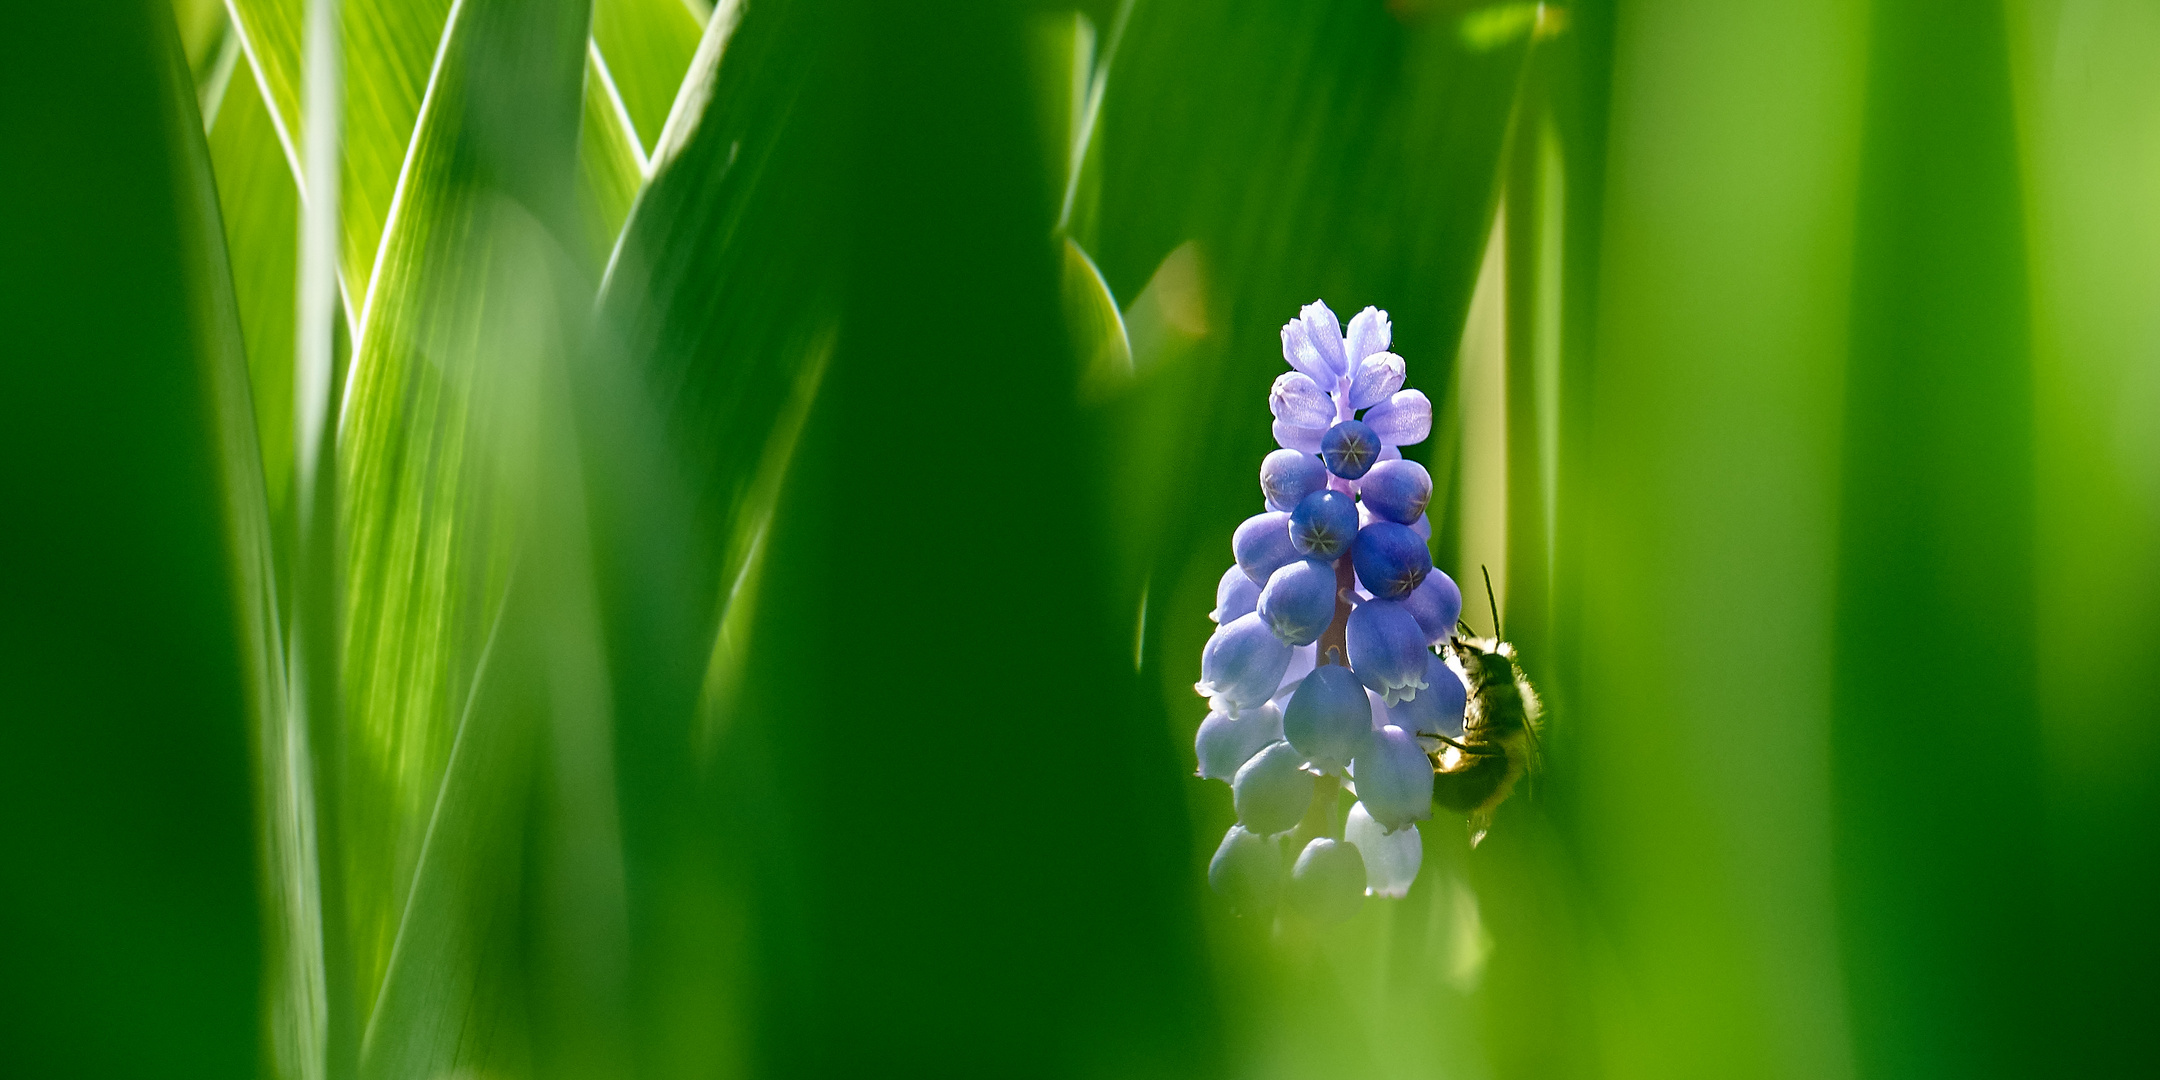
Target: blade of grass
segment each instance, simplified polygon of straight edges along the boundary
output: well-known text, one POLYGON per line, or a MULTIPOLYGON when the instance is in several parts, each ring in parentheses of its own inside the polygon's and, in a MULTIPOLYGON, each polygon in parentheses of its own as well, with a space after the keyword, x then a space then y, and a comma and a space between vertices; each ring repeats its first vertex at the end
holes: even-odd
POLYGON ((246 1076, 260 1061, 262 932, 247 775, 251 727, 276 717, 276 608, 242 342, 224 261, 201 116, 169 7, 147 3, 108 8, 54 4, 13 12, 0 68, 0 139, 37 168, 9 169, 0 181, 0 325, 6 326, 11 360, 0 367, 0 494, 8 508, 0 571, 0 679, 8 687, 9 719, 0 729, 0 848, 11 871, 0 904, 0 1010, 7 1018, 0 1071, 29 1076, 246 1076))
MULTIPOLYGON (((349 309, 367 290, 434 61, 454 0, 348 0, 342 5, 345 106, 342 112, 342 194, 340 276, 349 309)), ((244 52, 268 92, 266 97, 297 177, 305 172, 299 151, 304 138, 303 0, 226 0, 235 27, 241 35, 244 52)), ((348 318, 357 323, 357 313, 348 309, 348 318)))
POLYGON ((578 160, 577 192, 590 270, 596 281, 603 271, 621 235, 622 226, 644 181, 647 161, 598 47, 588 43, 578 160))
POLYGON ((622 1058, 607 1032, 621 955, 601 929, 620 924, 621 890, 605 888, 614 837, 571 827, 609 821, 612 785, 605 755, 605 684, 596 655, 578 653, 593 617, 562 592, 581 569, 567 538, 585 527, 545 478, 577 472, 558 374, 591 298, 580 286, 574 183, 588 16, 583 4, 460 0, 449 19, 372 282, 347 401, 339 463, 347 559, 345 719, 348 907, 355 934, 354 992, 364 1015, 363 1076, 536 1068, 590 1076, 622 1058), (520 931, 521 889, 550 881, 557 916, 520 931), (540 944, 534 963, 559 977, 527 983, 527 932, 540 944), (535 800, 557 807, 537 828, 528 817, 535 800), (565 666, 588 673, 566 684, 565 666), (582 893, 563 882, 601 884, 582 893), (499 619, 507 633, 489 645, 499 619))
POLYGON ((2160 184, 2160 69, 2148 62, 2160 45, 2160 13, 2147 6, 2025 0, 2007 6, 2033 284, 2038 600, 2032 647, 2037 655, 2051 889, 2045 925, 2055 931, 2042 1023, 2056 1038, 2052 1068, 2095 1075, 2135 1073, 2141 1066, 2138 973, 2160 965, 2160 934, 2144 914, 2160 906, 2160 741, 2149 718, 2160 714, 2160 671, 2150 661, 2150 643, 2160 639, 2160 441, 2160 330, 2150 298, 2160 294, 2160 215, 2150 195, 2160 184))
POLYGON ((594 0, 592 34, 617 87, 640 144, 645 147, 655 146, 699 43, 707 16, 681 0, 594 0))

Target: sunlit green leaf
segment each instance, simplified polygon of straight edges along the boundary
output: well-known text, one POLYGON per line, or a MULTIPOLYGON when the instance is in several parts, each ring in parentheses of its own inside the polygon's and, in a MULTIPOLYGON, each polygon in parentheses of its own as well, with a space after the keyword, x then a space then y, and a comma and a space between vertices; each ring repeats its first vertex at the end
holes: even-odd
POLYGON ((290 492, 294 439, 292 425, 297 253, 298 192, 253 74, 243 70, 229 91, 208 136, 240 315, 263 462, 263 483, 270 500, 272 520, 282 519, 290 492))
POLYGON ((575 600, 580 505, 553 478, 577 472, 560 375, 588 304, 573 191, 586 46, 584 5, 460 0, 416 135, 356 352, 340 443, 341 519, 346 529, 345 764, 341 805, 349 922, 364 1076, 436 1075, 448 1069, 517 1069, 537 1059, 584 1076, 621 1058, 603 1032, 619 1013, 606 980, 553 946, 552 918, 515 932, 525 883, 541 883, 542 909, 601 932, 596 962, 607 964, 605 926, 621 926, 619 884, 610 885, 612 773, 588 743, 605 725, 596 655, 584 646, 593 616, 575 600), (523 844, 529 805, 560 807, 536 847, 523 844), (524 989, 527 962, 553 971, 539 994, 524 989), (597 826, 595 842, 568 843, 597 826))
MULTIPOLYGON (((341 276, 348 307, 356 314, 365 296, 421 104, 439 59, 439 49, 448 19, 465 0, 345 0, 341 3, 344 49, 345 108, 342 134, 344 170, 341 188, 341 218, 344 235, 341 276)), ((296 173, 300 172, 304 119, 303 39, 305 0, 227 0, 247 56, 267 88, 272 120, 296 173)))
MULTIPOLYGON (((592 34, 634 126, 638 143, 648 151, 655 147, 698 45, 710 8, 700 0, 593 0, 592 34)), ((743 0, 724 0, 723 20, 733 21, 743 0)))
POLYGON ((580 222, 584 228, 589 268, 596 281, 615 246, 624 221, 644 179, 645 162, 629 118, 595 46, 588 46, 578 156, 577 192, 580 222))

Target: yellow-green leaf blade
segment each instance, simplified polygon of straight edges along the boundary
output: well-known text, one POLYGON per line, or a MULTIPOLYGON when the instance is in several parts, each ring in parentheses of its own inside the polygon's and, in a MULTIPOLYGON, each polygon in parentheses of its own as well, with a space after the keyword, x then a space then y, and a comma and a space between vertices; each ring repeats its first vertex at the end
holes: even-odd
POLYGON ((684 0, 594 0, 592 34, 614 78, 643 148, 654 148, 696 50, 705 19, 684 0))

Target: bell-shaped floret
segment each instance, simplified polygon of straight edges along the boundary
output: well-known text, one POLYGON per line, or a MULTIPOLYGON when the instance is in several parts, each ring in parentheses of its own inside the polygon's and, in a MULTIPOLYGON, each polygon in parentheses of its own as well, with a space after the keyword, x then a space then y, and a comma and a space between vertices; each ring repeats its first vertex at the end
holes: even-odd
POLYGON ((1257 600, 1257 612, 1279 638, 1294 646, 1312 645, 1332 621, 1336 605, 1336 575, 1331 564, 1306 558, 1282 567, 1273 574, 1257 600))
POLYGON ((1314 777, 1301 766, 1305 758, 1287 742, 1275 742, 1263 748, 1236 771, 1232 781, 1233 800, 1238 823, 1250 831, 1265 835, 1274 835, 1293 829, 1304 815, 1314 796, 1314 777))
POLYGON ((1364 424, 1355 420, 1337 422, 1325 432, 1320 444, 1319 453, 1329 471, 1342 478, 1353 480, 1363 476, 1377 461, 1382 448, 1379 438, 1364 424))
POLYGON ((1422 843, 1416 825, 1409 825, 1388 834, 1361 803, 1352 807, 1345 821, 1345 840, 1358 848, 1366 869, 1366 895, 1399 899, 1405 895, 1418 874, 1422 859, 1422 843))
POLYGON ((1219 625, 1226 623, 1255 610, 1260 588, 1244 572, 1239 566, 1234 565, 1227 569, 1218 583, 1216 607, 1208 616, 1219 625))
POLYGON ((1326 428, 1336 420, 1336 409, 1325 391, 1310 377, 1301 372, 1294 371, 1281 374, 1273 383, 1269 399, 1270 412, 1278 419, 1296 426, 1326 428))
POLYGON ((1424 515, 1432 493, 1432 482, 1429 472, 1418 462, 1399 459, 1377 462, 1359 482, 1359 491, 1367 508, 1381 518, 1408 526, 1424 515))
POLYGON ((1282 858, 1278 842, 1234 825, 1226 834, 1209 865, 1208 878, 1211 888, 1228 902, 1233 911, 1241 915, 1261 915, 1273 910, 1279 898, 1282 878, 1282 858))
POLYGON ((1350 613, 1346 629, 1346 642, 1351 667, 1359 681, 1381 695, 1388 707, 1413 698, 1427 686, 1426 662, 1431 656, 1415 618, 1398 603, 1381 599, 1363 602, 1350 613))
POLYGON ((1458 739, 1463 735, 1467 690, 1461 676, 1439 655, 1427 653, 1425 675, 1426 687, 1418 691, 1414 698, 1383 706, 1384 723, 1398 727, 1414 736, 1442 735, 1458 739))
POLYGON ((1289 513, 1271 511, 1255 515, 1242 522, 1233 533, 1233 555, 1239 566, 1256 586, 1264 586, 1274 571, 1303 557, 1291 542, 1289 534, 1289 513))
POLYGON ((1286 707, 1288 698, 1305 677, 1315 669, 1317 657, 1317 645, 1307 645, 1293 649, 1291 662, 1270 701, 1280 707, 1286 707))
POLYGON ((1369 355, 1357 363, 1349 393, 1349 402, 1352 410, 1365 409, 1386 400, 1403 386, 1406 370, 1402 358, 1392 353, 1382 351, 1369 355))
POLYGON ((1301 681, 1284 710, 1285 739, 1319 771, 1340 773, 1363 747, 1373 730, 1371 705, 1355 673, 1339 665, 1322 665, 1301 681))
POLYGON ((1264 747, 1282 738, 1281 712, 1271 703, 1264 703, 1235 717, 1220 711, 1210 711, 1196 734, 1195 747, 1199 776, 1228 782, 1234 777, 1238 769, 1264 747))
POLYGON ((1435 568, 1427 573, 1421 583, 1399 601, 1411 613, 1426 634, 1428 645, 1436 644, 1453 635, 1462 610, 1462 597, 1456 584, 1446 573, 1435 568))
POLYGON ((1319 454, 1326 428, 1306 428, 1288 424, 1279 419, 1272 422, 1271 433, 1279 447, 1305 454, 1319 454))
POLYGON ((1305 496, 1292 511, 1288 529, 1292 545, 1304 555, 1331 562, 1349 551, 1359 527, 1356 501, 1346 494, 1330 490, 1320 490, 1305 496))
POLYGON ((1431 818, 1433 764, 1411 734, 1391 723, 1373 734, 1354 762, 1352 770, 1360 800, 1366 804, 1368 811, 1388 830, 1398 829, 1412 822, 1431 818))
MULTIPOLYGON (((1352 552, 1356 579, 1375 596, 1385 599, 1397 599, 1407 595, 1419 586, 1432 568, 1430 552, 1425 542, 1408 526, 1387 521, 1375 521, 1360 530, 1352 552)), ((1246 564, 1241 555, 1240 565, 1246 564)))
POLYGON ((1410 389, 1395 392, 1384 401, 1367 410, 1362 418, 1380 440, 1390 446, 1412 445, 1422 441, 1430 434, 1432 415, 1431 403, 1421 391, 1410 389))
POLYGON ((1298 857, 1292 868, 1286 899, 1292 911, 1316 923, 1330 925, 1347 921, 1362 908, 1367 882, 1367 872, 1359 849, 1351 843, 1322 837, 1310 841, 1298 857))
MULTIPOLYGON (((1323 301, 1316 301, 1301 308, 1300 317, 1312 346, 1331 375, 1338 378, 1350 371, 1345 352, 1345 346, 1341 325, 1335 314, 1323 301)), ((1333 385, 1326 380, 1318 380, 1323 385, 1333 385)))
POLYGON ((1293 319, 1282 328, 1281 337, 1284 360, 1295 370, 1306 375, 1319 385, 1333 387, 1341 372, 1329 368, 1328 364, 1314 344, 1302 319, 1293 319))
POLYGON ((1263 460, 1260 470, 1260 482, 1269 510, 1289 512, 1307 495, 1326 487, 1328 474, 1322 462, 1314 454, 1292 449, 1278 449, 1268 454, 1263 460))
POLYGON ((1201 681, 1194 685, 1197 692, 1211 699, 1211 706, 1234 715, 1269 700, 1291 661, 1292 647, 1274 634, 1256 612, 1244 615, 1219 628, 1203 648, 1201 681))
POLYGON ((1387 312, 1368 305, 1351 319, 1345 334, 1349 372, 1356 373, 1362 360, 1389 349, 1391 342, 1391 327, 1387 312))

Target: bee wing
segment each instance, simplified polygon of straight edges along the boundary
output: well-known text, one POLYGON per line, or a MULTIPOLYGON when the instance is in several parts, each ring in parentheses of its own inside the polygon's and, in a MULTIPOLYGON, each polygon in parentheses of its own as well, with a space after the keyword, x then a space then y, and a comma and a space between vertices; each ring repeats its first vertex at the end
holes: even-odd
POLYGON ((1524 707, 1524 721, 1522 739, 1525 771, 1534 779, 1541 767, 1541 749, 1540 744, 1545 718, 1545 711, 1542 700, 1535 687, 1523 673, 1518 663, 1514 668, 1516 685, 1524 707))

